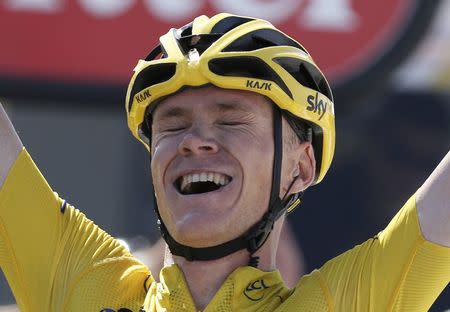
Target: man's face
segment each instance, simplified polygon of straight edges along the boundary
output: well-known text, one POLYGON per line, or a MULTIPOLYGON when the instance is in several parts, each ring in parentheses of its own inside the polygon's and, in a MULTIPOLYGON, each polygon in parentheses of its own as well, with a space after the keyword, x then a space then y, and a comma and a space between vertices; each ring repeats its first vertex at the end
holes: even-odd
POLYGON ((267 209, 271 188, 274 147, 273 143, 272 104, 263 96, 250 92, 235 90, 226 90, 213 87, 203 87, 195 89, 190 88, 164 99, 158 106, 153 114, 152 133, 152 176, 160 214, 171 235, 181 243, 197 247, 211 246, 233 239, 244 232, 261 217, 267 209))

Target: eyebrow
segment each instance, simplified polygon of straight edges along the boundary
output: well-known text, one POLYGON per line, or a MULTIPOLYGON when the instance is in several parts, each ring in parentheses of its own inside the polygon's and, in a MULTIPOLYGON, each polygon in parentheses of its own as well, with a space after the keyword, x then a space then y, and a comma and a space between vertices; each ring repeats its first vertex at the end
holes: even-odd
POLYGON ((232 101, 228 101, 230 102, 220 102, 216 103, 216 105, 214 111, 221 113, 230 112, 230 111, 243 112, 248 112, 248 110, 237 103, 232 101))
POLYGON ((158 119, 162 120, 174 117, 178 117, 185 116, 188 114, 189 114, 188 109, 185 109, 187 108, 177 106, 177 107, 170 108, 162 111, 159 115, 158 119))
MULTIPOLYGON (((219 113, 224 113, 232 111, 243 112, 247 112, 248 110, 244 108, 236 102, 231 101, 227 102, 219 102, 214 104, 212 111, 219 113)), ((168 118, 177 117, 181 117, 190 114, 190 110, 184 107, 177 106, 175 107, 164 110, 159 114, 158 119, 163 120, 168 118)))

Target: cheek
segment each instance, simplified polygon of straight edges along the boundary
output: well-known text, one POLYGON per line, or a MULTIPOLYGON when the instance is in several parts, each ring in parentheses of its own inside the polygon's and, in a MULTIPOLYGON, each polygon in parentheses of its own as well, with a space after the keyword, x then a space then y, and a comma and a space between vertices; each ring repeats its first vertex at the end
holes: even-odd
POLYGON ((155 191, 160 189, 163 185, 164 181, 164 174, 169 166, 170 162, 176 154, 176 144, 169 139, 165 139, 163 140, 159 140, 156 144, 152 145, 151 151, 152 155, 151 160, 151 172, 155 189, 155 191))
POLYGON ((254 137, 245 144, 241 144, 241 152, 239 157, 244 173, 244 182, 246 186, 247 192, 253 196, 257 196, 264 201, 264 209, 266 206, 266 193, 267 195, 267 204, 271 187, 272 177, 273 158, 274 152, 271 136, 267 137, 264 136, 260 137, 254 137))
POLYGON ((261 218, 263 214, 267 211, 269 203, 272 181, 272 156, 271 149, 263 149, 256 153, 248 154, 248 160, 247 164, 243 164, 244 168, 248 168, 244 172, 244 176, 243 197, 245 210, 241 213, 246 216, 243 218, 250 221, 249 226, 261 218))

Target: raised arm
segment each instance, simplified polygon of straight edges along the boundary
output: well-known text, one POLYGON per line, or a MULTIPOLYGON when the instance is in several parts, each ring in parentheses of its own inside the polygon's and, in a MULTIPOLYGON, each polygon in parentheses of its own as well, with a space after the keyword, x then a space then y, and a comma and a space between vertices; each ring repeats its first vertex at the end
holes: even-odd
POLYGON ((22 149, 23 145, 7 115, 0 102, 0 190, 8 174, 10 168, 16 159, 22 149))
POLYGON ((450 247, 450 152, 449 152, 418 191, 416 200, 418 215, 422 233, 426 239, 434 243, 450 247))
MULTIPOLYGON (((1 105, 0 106, 0 268, 4 273, 12 290, 21 311, 101 311, 100 302, 113 302, 125 294, 131 298, 138 298, 137 292, 141 297, 143 281, 148 277, 148 270, 134 259, 122 245, 102 230, 80 212, 60 198, 53 191, 28 154, 24 149, 19 138, 1 105), (116 292, 107 287, 100 287, 96 284, 105 280, 109 281, 118 287, 116 292), (98 301, 86 300, 86 294, 92 294, 96 290, 98 301), (138 278, 139 282, 134 291, 131 283, 132 278, 138 278), (99 294, 99 289, 106 290, 99 294)), ((138 305, 131 309, 137 312, 138 305)))

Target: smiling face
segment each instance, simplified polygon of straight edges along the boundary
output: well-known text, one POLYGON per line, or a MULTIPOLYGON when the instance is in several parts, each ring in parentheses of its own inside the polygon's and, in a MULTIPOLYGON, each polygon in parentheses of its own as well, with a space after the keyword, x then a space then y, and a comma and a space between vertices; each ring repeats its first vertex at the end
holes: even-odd
POLYGON ((219 244, 236 238, 262 217, 268 206, 271 188, 274 148, 273 142, 272 103, 261 95, 245 91, 220 89, 215 87, 194 88, 188 89, 164 99, 158 106, 153 114, 152 131, 152 176, 160 214, 169 232, 178 242, 195 247, 204 247, 219 244))

